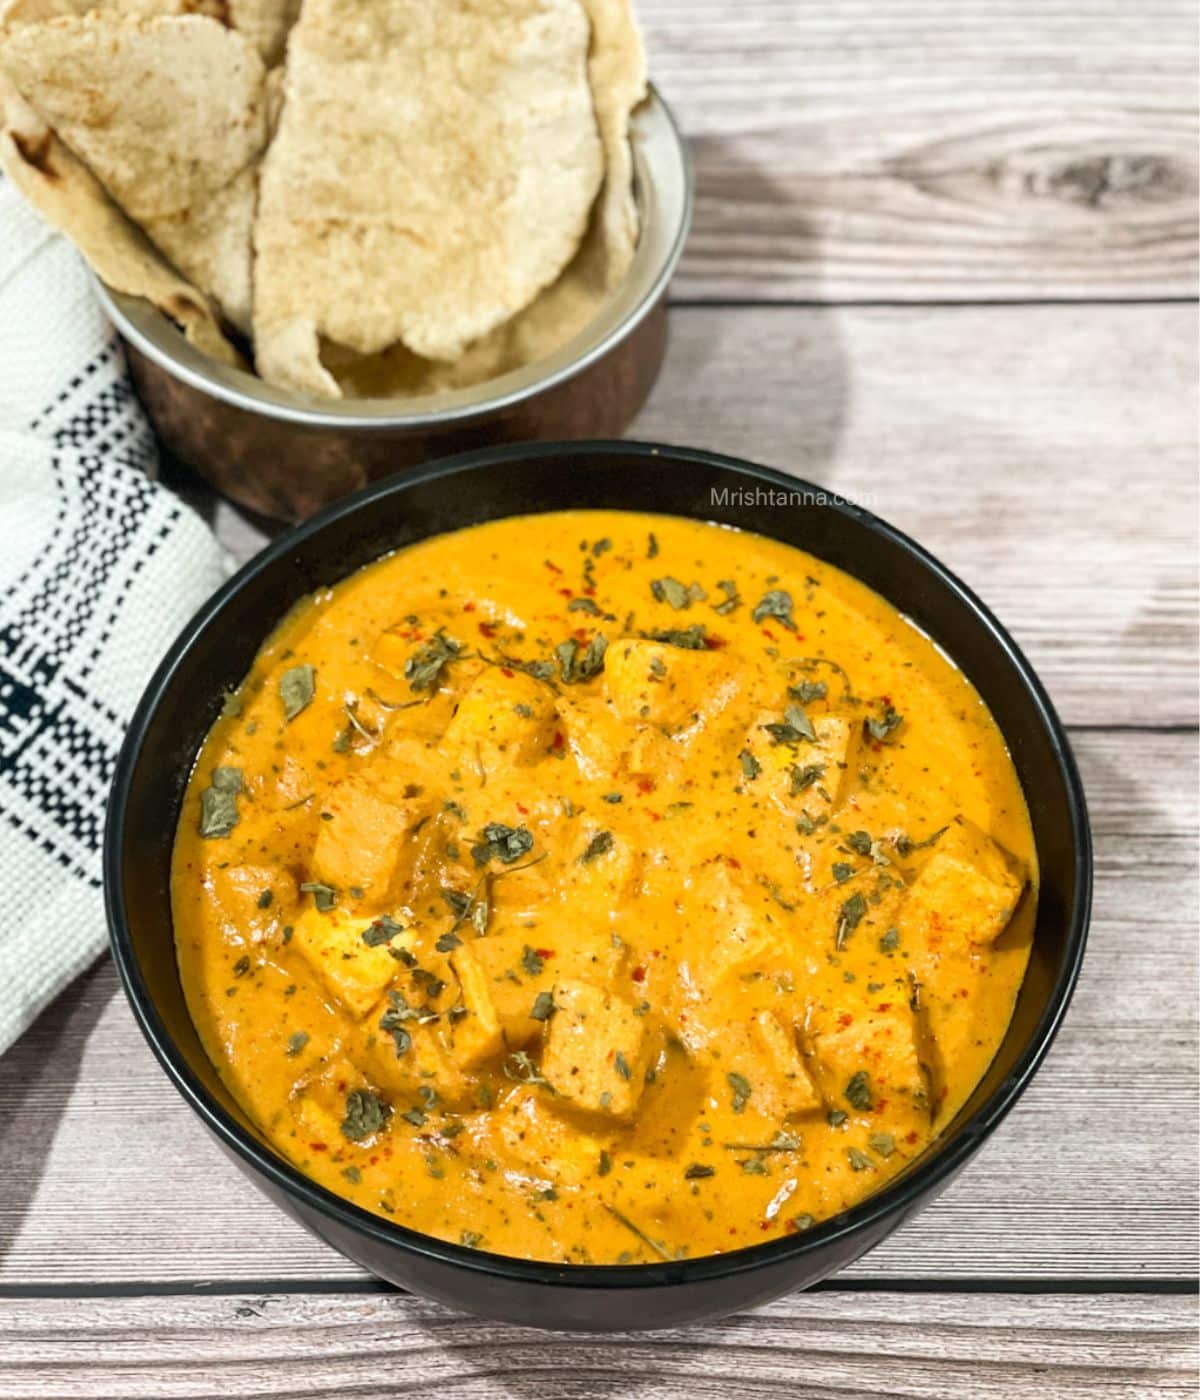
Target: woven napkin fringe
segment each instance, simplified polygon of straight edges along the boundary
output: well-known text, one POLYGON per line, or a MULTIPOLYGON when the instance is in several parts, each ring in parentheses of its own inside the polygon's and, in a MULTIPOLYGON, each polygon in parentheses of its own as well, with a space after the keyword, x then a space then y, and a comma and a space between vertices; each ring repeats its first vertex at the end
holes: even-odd
POLYGON ((107 941, 99 865, 108 792, 124 727, 152 670, 184 623, 228 573, 225 557, 201 519, 151 479, 158 465, 154 439, 129 386, 119 345, 95 302, 85 270, 71 246, 42 223, 0 176, 0 867, 7 917, 0 922, 0 1054, 16 1039, 47 1003, 98 956, 107 941))

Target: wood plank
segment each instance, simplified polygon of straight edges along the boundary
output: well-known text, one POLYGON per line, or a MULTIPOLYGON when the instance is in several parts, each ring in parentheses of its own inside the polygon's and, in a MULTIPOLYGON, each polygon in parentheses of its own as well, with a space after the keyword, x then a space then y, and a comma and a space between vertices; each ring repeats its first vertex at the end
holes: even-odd
MULTIPOLYGON (((852 1269, 860 1279, 1190 1278, 1195 1272, 1197 890, 1195 873, 1197 744, 1196 735, 1085 732, 1075 739, 1093 810, 1098 862, 1096 916, 1081 982, 1062 1034, 1034 1085, 972 1166, 936 1204, 852 1269)), ((64 996, 0 1062, 0 1286, 159 1280, 350 1279, 361 1275, 258 1196, 216 1149, 152 1061, 106 963, 64 996)))
POLYGON ((699 444, 795 472, 868 507, 916 537, 973 586, 1015 633, 1070 724, 1196 722, 1196 319, 1186 307, 900 309, 792 308, 734 312, 676 311, 667 368, 630 435, 699 444))
MULTIPOLYGON (((918 538, 975 588, 1016 635, 1045 681, 1064 719, 1075 724, 1192 724, 1196 722, 1197 497, 1196 484, 1197 355, 1195 310, 1181 306, 884 309, 842 308, 676 309, 664 375, 629 435, 688 443, 747 457, 806 477, 867 506, 918 538)), ((227 504, 214 508, 218 532, 243 560, 265 537, 227 504)))
POLYGON ((1194 8, 1182 0, 1094 0, 1071 4, 1016 0, 837 0, 799 5, 790 0, 757 0, 731 7, 718 0, 639 0, 653 75, 692 142, 698 188, 694 231, 675 290, 685 298, 929 301, 940 300, 1189 296, 1196 286, 1196 40, 1194 8))
POLYGON ((756 1312, 688 1330, 624 1335, 554 1334, 481 1322, 407 1296, 271 1296, 0 1301, 0 1400, 108 1400, 164 1400, 178 1396, 388 1397, 489 1397, 501 1393, 550 1400, 597 1400, 618 1393, 632 1400, 669 1393, 723 1400, 727 1397, 886 1395, 987 1400, 1194 1395, 1195 1302, 1189 1297, 850 1294, 824 1292, 789 1297, 756 1312))

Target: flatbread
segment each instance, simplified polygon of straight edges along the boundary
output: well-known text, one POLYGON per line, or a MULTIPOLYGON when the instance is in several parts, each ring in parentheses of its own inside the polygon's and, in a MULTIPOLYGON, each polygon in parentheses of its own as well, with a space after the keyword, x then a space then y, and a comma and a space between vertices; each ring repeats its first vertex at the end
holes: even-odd
POLYGON ((521 311, 562 272, 580 243, 603 173, 603 154, 585 71, 590 27, 578 0, 308 0, 289 39, 283 112, 262 172, 256 245, 254 334, 258 372, 270 382, 301 391, 340 396, 339 385, 320 361, 321 336, 365 356, 398 342, 427 360, 455 361, 469 345, 521 311))
POLYGON ((591 323, 608 298, 605 276, 606 258, 597 203, 588 232, 578 253, 557 281, 543 291, 523 312, 468 347, 458 359, 450 363, 428 360, 414 354, 400 343, 374 355, 365 357, 332 344, 323 346, 322 360, 347 398, 411 397, 468 388, 547 358, 591 323))
POLYGON ((604 248, 606 285, 612 289, 624 279, 631 265, 638 237, 638 212, 633 193, 633 165, 630 144, 630 114, 646 98, 648 87, 646 56, 631 0, 581 0, 591 20, 592 34, 588 73, 605 154, 606 174, 600 198, 600 229, 604 248))
POLYGON ((10 0, 7 6, 0 4, 0 25, 39 22, 61 15, 83 15, 93 10, 109 16, 146 18, 160 16, 195 14, 208 16, 241 33, 256 47, 267 66, 282 58, 288 31, 298 15, 301 0, 10 0))
POLYGON ((213 297, 233 325, 248 330, 251 317, 252 230, 256 193, 255 169, 267 139, 263 64, 246 39, 210 18, 195 15, 146 19, 92 14, 7 26, 0 44, 0 64, 14 85, 60 139, 90 168, 122 210, 138 224, 189 280, 213 297))
POLYGON ((87 168, 73 156, 0 74, 0 167, 43 218, 72 241, 101 280, 114 291, 145 298, 180 326, 198 350, 216 360, 231 365, 240 364, 240 356, 221 331, 207 299, 171 269, 143 235, 119 211, 87 168))
MULTIPOLYGON (((255 45, 267 66, 277 64, 283 57, 288 34, 299 14, 302 0, 228 0, 229 24, 255 45)), ((209 3, 220 4, 224 0, 209 0, 209 3)))
POLYGON ((469 346, 452 364, 422 358, 400 343, 368 357, 326 343, 321 358, 346 397, 383 398, 427 395, 472 387, 547 358, 582 331, 596 318, 611 292, 627 276, 636 248, 639 228, 629 131, 630 115, 648 92, 644 49, 629 0, 582 0, 592 25, 588 73, 606 154, 606 177, 591 214, 588 230, 577 254, 557 281, 545 289, 524 311, 469 346))

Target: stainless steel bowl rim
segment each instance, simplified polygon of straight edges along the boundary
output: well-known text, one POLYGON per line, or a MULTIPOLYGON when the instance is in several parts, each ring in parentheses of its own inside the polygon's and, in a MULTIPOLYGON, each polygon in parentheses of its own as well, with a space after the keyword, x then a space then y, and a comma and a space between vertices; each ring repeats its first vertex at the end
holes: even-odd
POLYGON ((197 350, 168 318, 143 298, 118 293, 93 277, 99 300, 121 336, 152 362, 193 389, 251 413, 305 427, 378 431, 436 428, 492 416, 575 376, 603 357, 633 331, 660 300, 679 261, 690 226, 693 206, 693 177, 686 146, 668 106, 652 85, 646 101, 633 115, 631 135, 641 230, 630 273, 590 324, 569 341, 542 360, 469 388, 407 398, 328 400, 296 395, 268 384, 246 370, 220 364, 197 350))

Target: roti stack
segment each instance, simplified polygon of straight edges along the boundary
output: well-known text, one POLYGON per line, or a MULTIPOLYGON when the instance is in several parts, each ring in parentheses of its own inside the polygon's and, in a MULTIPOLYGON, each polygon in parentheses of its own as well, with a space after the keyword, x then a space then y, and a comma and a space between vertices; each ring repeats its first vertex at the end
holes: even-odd
POLYGON ((303 0, 101 0, 11 0, 0 13, 0 164, 40 212, 75 241, 101 277, 117 290, 145 296, 179 324, 204 352, 232 363, 244 347, 261 377, 286 390, 316 396, 423 394, 473 384, 541 358, 582 329, 629 270, 638 234, 629 143, 629 114, 647 91, 643 51, 628 0, 303 0))

